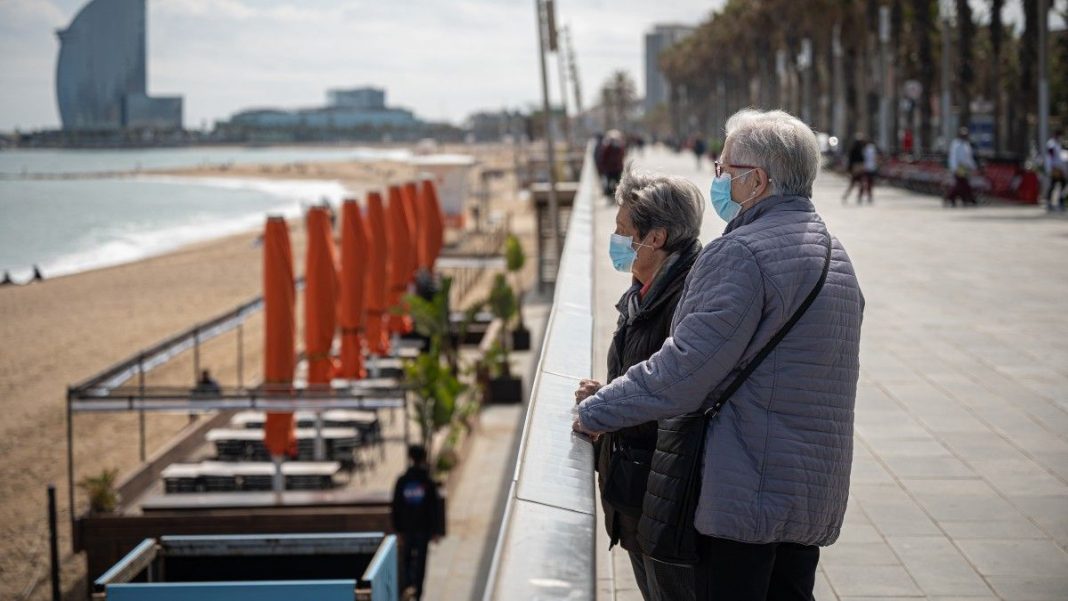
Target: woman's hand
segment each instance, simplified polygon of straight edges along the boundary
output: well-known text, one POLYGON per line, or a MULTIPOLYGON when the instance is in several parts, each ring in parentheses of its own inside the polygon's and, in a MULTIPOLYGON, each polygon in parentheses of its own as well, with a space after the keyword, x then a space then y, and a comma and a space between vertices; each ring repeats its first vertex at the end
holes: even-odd
POLYGON ((576 404, 580 403, 587 398, 593 395, 604 385, 594 380, 582 379, 575 393, 575 400, 576 404))

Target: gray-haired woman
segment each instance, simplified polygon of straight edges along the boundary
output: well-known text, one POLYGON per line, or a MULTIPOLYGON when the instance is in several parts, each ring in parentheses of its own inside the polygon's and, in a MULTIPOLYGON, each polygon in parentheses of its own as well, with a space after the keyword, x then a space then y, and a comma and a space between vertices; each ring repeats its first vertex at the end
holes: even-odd
MULTIPOLYGON (((608 381, 624 374, 628 368, 647 359, 661 347, 670 330, 671 321, 687 275, 701 249, 698 239, 704 205, 700 191, 689 181, 681 178, 643 174, 627 169, 614 195, 619 206, 609 254, 616 270, 633 273, 634 280, 617 305, 619 320, 608 355, 608 381)), ((610 545, 620 543, 629 553, 637 583, 645 599, 650 601, 689 600, 694 598, 692 568, 655 562, 643 555, 637 541, 637 530, 651 457, 657 442, 657 422, 649 421, 598 438, 596 450, 598 481, 610 545)), ((601 387, 599 382, 584 380, 576 393, 576 400, 581 401, 601 387)))

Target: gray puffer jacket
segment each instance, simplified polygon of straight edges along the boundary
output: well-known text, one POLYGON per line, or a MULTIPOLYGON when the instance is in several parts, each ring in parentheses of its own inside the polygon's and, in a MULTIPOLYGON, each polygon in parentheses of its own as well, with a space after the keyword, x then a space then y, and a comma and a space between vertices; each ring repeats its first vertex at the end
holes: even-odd
MULTIPOLYGON (((864 301, 849 258, 839 241, 833 240, 832 261, 824 288, 803 317, 708 425, 702 471, 702 487, 695 519, 696 529, 705 535, 752 543, 788 542, 826 546, 837 540, 846 508, 852 455, 853 417, 859 369, 859 341, 864 301)), ((579 405, 579 418, 586 429, 603 432, 693 412, 707 405, 790 318, 818 281, 825 261, 827 228, 807 197, 771 197, 733 219, 723 236, 709 243, 698 258, 688 278, 672 324, 672 335, 655 355, 632 368, 579 405)))

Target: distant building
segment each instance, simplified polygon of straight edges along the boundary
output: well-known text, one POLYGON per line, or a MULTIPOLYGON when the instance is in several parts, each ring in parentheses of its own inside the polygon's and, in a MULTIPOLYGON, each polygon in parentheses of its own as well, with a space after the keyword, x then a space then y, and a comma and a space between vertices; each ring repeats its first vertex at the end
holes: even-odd
POLYGON ((343 107, 367 110, 380 110, 385 109, 385 89, 371 87, 363 87, 344 90, 338 89, 328 90, 328 100, 330 105, 336 107, 343 107))
POLYGON ((465 121, 465 129, 470 133, 472 141, 483 142, 500 142, 507 136, 517 136, 526 134, 527 125, 524 115, 517 111, 501 110, 503 111, 487 111, 472 113, 465 121))
POLYGON ((669 85, 660 68, 659 63, 660 54, 673 45, 689 35, 694 31, 693 27, 681 25, 661 24, 654 26, 653 30, 645 35, 645 91, 644 108, 647 113, 659 104, 669 101, 669 85))
POLYGON ((61 44, 56 71, 56 95, 64 130, 99 130, 135 128, 178 129, 182 128, 182 97, 153 98, 146 94, 146 23, 145 0, 93 0, 85 5, 66 29, 57 32, 61 44))
POLYGON ((385 90, 371 87, 329 90, 327 94, 328 102, 327 106, 291 110, 272 108, 261 108, 246 110, 234 114, 228 122, 220 122, 217 128, 228 136, 240 139, 281 141, 286 140, 372 139, 384 132, 402 134, 416 131, 424 125, 409 109, 387 107, 385 103, 385 90))

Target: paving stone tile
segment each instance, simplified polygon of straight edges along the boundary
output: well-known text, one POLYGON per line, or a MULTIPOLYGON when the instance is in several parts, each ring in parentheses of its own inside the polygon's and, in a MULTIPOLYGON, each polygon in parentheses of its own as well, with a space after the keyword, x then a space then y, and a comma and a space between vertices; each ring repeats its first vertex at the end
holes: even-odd
POLYGON ((938 525, 953 539, 1042 539, 1050 537, 1027 519, 1014 519, 1016 520, 996 521, 985 520, 979 521, 938 521, 938 525))
POLYGON ((1068 547, 1068 496, 1021 496, 1009 495, 1010 502, 1024 514, 1033 520, 1045 532, 1064 547, 1068 547))
POLYGON ((909 573, 926 595, 990 596, 992 593, 980 576, 946 537, 888 537, 889 544, 901 559, 909 573))
POLYGON ((843 543, 866 543, 879 542, 883 541, 883 537, 875 526, 869 523, 846 523, 843 526, 836 544, 843 543))
POLYGON ((821 566, 817 572, 813 590, 813 596, 816 601, 839 601, 824 571, 821 566))
POLYGON ((1054 574, 1068 574, 1068 555, 1050 540, 1003 540, 961 539, 956 542, 972 565, 985 576, 1044 577, 1054 574))
POLYGON ((821 549, 821 561, 826 561, 841 565, 868 566, 893 565, 902 565, 902 561, 897 558, 889 545, 882 541, 876 542, 838 542, 833 545, 821 549))
POLYGON ((923 478, 936 479, 970 479, 976 477, 976 473, 967 465, 957 458, 949 456, 920 456, 894 456, 884 457, 884 460, 894 475, 903 479, 923 478))
POLYGON ((1064 601, 1068 587, 1068 574, 1062 573, 1043 576, 993 576, 986 578, 1003 601, 1064 601))
POLYGON ((984 481, 978 479, 966 480, 917 480, 905 480, 903 483, 934 518, 940 521, 1003 520, 1021 519, 1021 514, 984 481))
POLYGON ((1029 459, 1016 459, 981 460, 972 462, 972 467, 998 490, 1007 495, 1034 496, 1068 495, 1068 486, 1057 477, 1051 474, 1040 464, 1029 459))
POLYGON ((981 436, 971 433, 940 433, 939 438, 949 449, 969 463, 973 461, 994 460, 1011 460, 1026 459, 1026 455, 1022 453, 1011 443, 1000 435, 989 430, 981 436))
POLYGON ((902 566, 867 566, 862 570, 852 566, 834 563, 827 563, 824 568, 832 587, 841 598, 854 597, 885 597, 890 596, 917 597, 923 594, 902 566))
POLYGON ((919 506, 908 497, 902 489, 896 486, 875 486, 857 485, 851 490, 858 499, 862 509, 879 532, 884 535, 912 536, 937 535, 940 531, 919 506))

